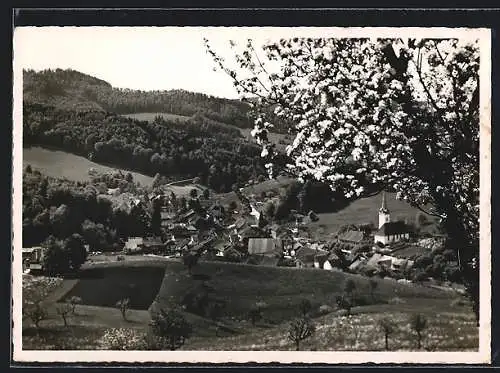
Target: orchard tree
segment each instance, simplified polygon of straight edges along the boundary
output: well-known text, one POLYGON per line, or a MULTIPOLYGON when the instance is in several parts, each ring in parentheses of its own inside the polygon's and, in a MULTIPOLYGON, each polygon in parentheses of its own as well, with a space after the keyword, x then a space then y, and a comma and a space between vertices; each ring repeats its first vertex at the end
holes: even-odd
POLYGON ((286 169, 303 181, 314 180, 325 182, 336 192, 340 191, 349 199, 371 196, 385 189, 397 191, 397 197, 428 214, 438 217, 448 237, 446 246, 460 253, 462 274, 478 318, 479 278, 478 259, 479 243, 479 49, 477 40, 428 39, 289 38, 267 43, 256 49, 251 39, 239 50, 234 42, 230 42, 235 52, 235 64, 228 63, 211 48, 209 40, 204 41, 217 66, 229 75, 242 98, 250 102, 255 123, 252 134, 260 145, 269 175, 274 176, 273 164, 276 157, 276 147, 269 139, 269 131, 284 123, 295 140, 286 148, 290 161, 286 169))

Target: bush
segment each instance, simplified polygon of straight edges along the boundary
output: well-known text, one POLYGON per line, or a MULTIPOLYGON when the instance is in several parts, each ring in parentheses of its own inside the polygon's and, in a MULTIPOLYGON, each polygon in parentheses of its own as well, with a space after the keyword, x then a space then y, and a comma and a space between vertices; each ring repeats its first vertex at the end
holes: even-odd
POLYGON ((465 299, 461 298, 457 298, 453 300, 452 300, 450 304, 451 307, 462 307, 467 305, 467 303, 465 299))
POLYGON ((176 350, 183 346, 185 342, 190 336, 192 332, 192 326, 186 320, 182 313, 176 309, 171 309, 165 310, 161 309, 158 313, 154 314, 150 326, 150 337, 149 335, 150 347, 158 349, 176 350))
POLYGON ((27 312, 28 315, 31 320, 34 324, 37 329, 39 328, 39 323, 47 318, 48 314, 46 309, 40 302, 37 303, 33 305, 35 306, 29 308, 27 312))
POLYGON ((311 311, 312 307, 311 301, 308 299, 302 299, 299 305, 300 312, 302 317, 306 317, 309 312, 311 311))
POLYGON ((146 349, 145 333, 144 333, 134 329, 113 328, 111 329, 107 329, 104 334, 99 341, 99 345, 106 350, 142 350, 146 349))
POLYGON ((123 320, 127 320, 126 315, 129 309, 130 303, 130 299, 128 298, 126 298, 121 300, 116 303, 116 307, 120 310, 123 320))

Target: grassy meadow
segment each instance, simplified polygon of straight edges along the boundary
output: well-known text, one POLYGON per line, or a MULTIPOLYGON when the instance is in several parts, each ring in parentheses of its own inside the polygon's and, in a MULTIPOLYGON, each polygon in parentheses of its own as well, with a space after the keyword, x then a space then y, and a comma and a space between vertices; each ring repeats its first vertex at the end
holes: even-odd
POLYGON ((477 348, 478 336, 470 306, 464 301, 458 302, 456 294, 422 286, 401 284, 392 280, 376 279, 378 285, 372 295, 367 278, 338 271, 269 267, 213 262, 200 262, 190 275, 181 262, 171 259, 134 257, 134 260, 86 264, 77 279, 54 279, 30 280, 23 281, 23 295, 38 294, 35 290, 39 288, 46 300, 48 315, 37 330, 27 316, 23 322, 23 344, 25 349, 49 348, 58 349, 101 349, 100 340, 108 328, 131 329, 140 334, 144 332, 150 318, 147 308, 151 301, 150 311, 180 304, 186 295, 201 287, 209 290, 210 296, 227 301, 223 313, 217 320, 206 318, 204 314, 185 310, 184 314, 193 327, 193 335, 182 349, 191 350, 286 350, 295 348, 286 338, 288 322, 299 315, 299 302, 308 298, 312 304, 311 316, 318 328, 315 336, 303 344, 303 350, 379 350, 383 348, 381 335, 377 329, 377 319, 389 316, 399 327, 391 338, 392 349, 412 350, 415 339, 408 325, 408 319, 414 312, 422 312, 430 321, 422 344, 426 350, 469 350, 477 348), (345 311, 336 308, 335 296, 341 294, 347 279, 352 279, 356 285, 355 296, 360 304, 352 308, 352 317, 345 317, 345 311), (70 296, 80 296, 83 302, 70 317, 66 328, 57 312, 58 303, 70 296), (131 297, 132 305, 125 320, 113 305, 117 299, 127 296, 131 297), (258 302, 264 302, 263 319, 252 325, 247 313, 258 302), (331 308, 326 314, 318 312, 321 305, 327 305, 331 308))

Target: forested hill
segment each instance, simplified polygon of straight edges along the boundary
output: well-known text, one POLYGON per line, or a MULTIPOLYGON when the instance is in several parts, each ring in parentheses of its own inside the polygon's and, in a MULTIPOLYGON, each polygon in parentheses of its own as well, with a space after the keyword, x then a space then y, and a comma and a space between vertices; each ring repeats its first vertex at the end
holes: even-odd
POLYGON ((249 128, 254 126, 248 115, 249 105, 241 101, 214 97, 199 93, 195 93, 182 90, 154 91, 145 91, 115 88, 105 81, 73 70, 51 69, 38 72, 31 70, 24 70, 23 79, 24 102, 49 105, 59 109, 85 111, 105 111, 120 114, 126 114, 146 112, 169 113, 191 117, 196 114, 201 115, 212 120, 233 125, 240 128, 249 128))

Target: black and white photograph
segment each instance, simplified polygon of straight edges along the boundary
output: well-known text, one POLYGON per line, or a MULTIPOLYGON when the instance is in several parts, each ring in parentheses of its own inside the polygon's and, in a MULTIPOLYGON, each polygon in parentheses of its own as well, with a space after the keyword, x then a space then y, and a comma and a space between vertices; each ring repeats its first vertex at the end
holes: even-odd
POLYGON ((489 29, 455 28, 264 27, 18 27, 14 30, 13 323, 14 358, 19 361, 207 362, 360 363, 484 363, 490 361, 491 316, 490 293, 490 180, 491 42, 489 29))

